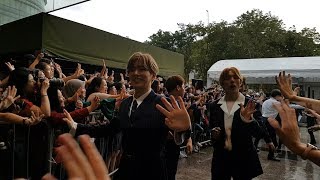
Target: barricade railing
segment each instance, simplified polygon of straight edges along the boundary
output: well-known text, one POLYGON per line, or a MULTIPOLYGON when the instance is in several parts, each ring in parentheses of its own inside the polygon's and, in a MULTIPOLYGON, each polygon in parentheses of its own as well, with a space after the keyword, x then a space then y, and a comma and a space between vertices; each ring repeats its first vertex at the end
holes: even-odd
MULTIPOLYGON (((58 135, 64 132, 58 130, 45 120, 43 120, 40 125, 28 127, 20 125, 5 124, 7 125, 0 124, 0 149, 1 164, 0 179, 24 178, 28 179, 29 178, 36 179, 45 173, 49 172, 55 175, 59 179, 65 179, 66 175, 62 166, 57 164, 54 159, 54 154, 53 149, 55 145, 55 140, 58 135), (32 152, 38 149, 38 147, 42 147, 39 149, 44 151, 42 152, 32 152), (33 158, 38 155, 40 158, 33 158), (39 170, 39 173, 35 173, 35 171, 39 170), (40 143, 36 141, 40 139, 40 143), (36 169, 38 167, 41 169, 36 169)), ((95 143, 105 162, 109 168, 109 175, 112 176, 118 171, 119 158, 117 158, 120 154, 120 140, 116 137, 95 138, 95 143)), ((85 119, 85 123, 95 124, 96 123, 110 123, 103 115, 100 111, 90 113, 88 117, 85 119)), ((210 138, 206 132, 201 132, 199 140, 200 144, 210 143, 210 138)), ((181 149, 183 149, 187 146, 182 146, 181 149)), ((193 130, 193 134, 197 131, 193 130)), ((194 139, 194 135, 192 135, 192 139, 194 139)), ((64 131, 67 132, 68 128, 64 131)))
MULTIPOLYGON (((110 154, 112 154, 113 153, 109 151, 111 150, 114 150, 115 148, 110 146, 112 146, 116 144, 112 143, 112 139, 116 137, 105 137, 99 138, 101 137, 97 138, 92 138, 97 148, 104 160, 107 165, 110 164, 109 161, 110 154)), ((84 123, 87 124, 96 124, 109 123, 109 120, 105 118, 102 112, 100 111, 95 111, 93 112, 92 112, 85 118, 84 123)), ((64 179, 66 173, 65 173, 63 168, 61 166, 59 172, 59 174, 54 173, 58 179, 64 179)), ((111 176, 118 170, 117 167, 113 167, 111 170, 109 165, 109 175, 111 176)), ((53 148, 53 143, 55 138, 54 135, 53 135, 51 148, 52 146, 53 148)), ((51 152, 50 159, 53 159, 52 154, 52 150, 51 152)), ((56 163, 54 161, 50 164, 54 163, 52 164, 56 163)), ((52 165, 51 167, 51 174, 52 172, 52 165)), ((115 164, 119 164, 117 161, 115 164)), ((50 133, 53 134, 54 134, 55 133, 50 133)))
MULTIPOLYGON (((21 125, 9 124, 0 124, 0 156, 1 162, 0 179, 15 179, 13 178, 38 179, 40 175, 42 175, 49 172, 53 174, 59 179, 65 179, 65 173, 62 167, 55 162, 53 149, 55 144, 56 137, 63 132, 59 129, 59 132, 49 123, 45 119, 38 125, 29 127, 21 125), (38 174, 32 166, 38 167, 41 163, 41 167, 38 174), (39 146, 43 151, 37 154, 34 153, 39 146), (35 142, 40 138, 42 142, 35 142), (36 137, 37 132, 39 135, 37 139, 36 137), (34 158, 36 155, 40 159, 34 158), (44 173, 40 174, 40 172, 44 173)), ((108 159, 109 149, 116 149, 112 147, 115 143, 107 143, 112 137, 107 138, 94 138, 99 151, 106 162, 108 159)), ((92 112, 85 120, 86 123, 108 123, 108 120, 104 118, 103 114, 99 111, 97 112, 92 112)), ((112 167, 114 168, 109 170, 110 174, 114 174, 117 167, 112 167)), ((113 164, 119 164, 117 161, 113 164)))

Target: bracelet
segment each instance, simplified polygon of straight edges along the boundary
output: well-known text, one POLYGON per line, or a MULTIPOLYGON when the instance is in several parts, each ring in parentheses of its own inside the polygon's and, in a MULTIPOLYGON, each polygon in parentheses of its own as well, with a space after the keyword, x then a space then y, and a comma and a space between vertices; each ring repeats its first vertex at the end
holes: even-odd
POLYGON ((309 154, 311 150, 319 150, 317 147, 309 143, 308 143, 306 148, 302 154, 301 153, 301 157, 304 161, 305 160, 307 159, 309 154))
POLYGON ((41 95, 41 97, 49 96, 47 94, 45 95, 41 95))

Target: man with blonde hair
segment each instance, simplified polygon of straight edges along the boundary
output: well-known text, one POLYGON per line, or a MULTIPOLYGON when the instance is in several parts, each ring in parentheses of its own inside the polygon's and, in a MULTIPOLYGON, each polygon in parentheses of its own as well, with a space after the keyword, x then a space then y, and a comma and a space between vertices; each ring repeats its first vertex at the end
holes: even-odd
POLYGON ((252 136, 257 137, 263 137, 263 131, 255 120, 251 118, 255 108, 254 102, 245 97, 239 90, 242 82, 242 77, 239 70, 234 67, 230 67, 223 70, 220 76, 219 81, 225 92, 225 95, 220 99, 210 104, 209 108, 210 110, 210 128, 212 128, 212 136, 214 151, 212 161, 212 179, 217 179, 230 180, 231 176, 235 180, 249 180, 263 173, 259 158, 252 142, 252 136))
POLYGON ((126 180, 138 179, 141 180, 167 180, 167 174, 165 165, 164 148, 169 129, 177 133, 189 130, 191 125, 189 116, 184 105, 182 98, 179 98, 178 101, 181 106, 180 108, 174 98, 170 96, 171 104, 163 97, 155 93, 151 88, 152 81, 155 79, 158 72, 158 65, 151 55, 139 52, 132 55, 129 59, 127 67, 127 74, 130 80, 130 84, 135 90, 134 95, 123 100, 118 111, 118 117, 111 120, 110 125, 102 125, 96 126, 77 124, 76 136, 85 133, 94 136, 108 136, 121 131, 122 135, 122 145, 123 153, 120 161, 119 170, 113 179, 126 180), (164 105, 166 109, 162 107, 164 105))

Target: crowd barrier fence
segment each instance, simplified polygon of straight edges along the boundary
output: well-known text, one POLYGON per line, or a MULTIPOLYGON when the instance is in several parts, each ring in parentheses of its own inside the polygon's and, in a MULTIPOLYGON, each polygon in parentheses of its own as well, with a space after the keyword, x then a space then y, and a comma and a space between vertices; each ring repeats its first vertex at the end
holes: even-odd
MULTIPOLYGON (((57 136, 63 133, 68 132, 68 128, 64 127, 60 128, 55 128, 45 120, 37 125, 28 127, 20 125, 10 124, 0 124, 0 157, 1 161, 0 170, 0 179, 12 179, 16 178, 37 179, 41 179, 41 176, 48 172, 56 176, 57 179, 67 179, 66 174, 64 169, 61 165, 56 163, 54 159, 55 154, 53 150, 55 146, 55 140, 57 136)), ((117 172, 121 153, 119 147, 117 136, 113 137, 103 138, 95 138, 94 141, 106 164, 109 168, 110 176, 117 172)), ((103 115, 100 110, 96 112, 92 112, 85 120, 85 123, 95 124, 98 123, 107 123, 109 122, 103 115)), ((200 145, 211 141, 205 132, 201 132, 200 136, 200 145)), ((194 139, 193 135, 198 132, 194 131, 191 136, 194 139)), ((186 148, 183 145, 181 149, 186 148)))

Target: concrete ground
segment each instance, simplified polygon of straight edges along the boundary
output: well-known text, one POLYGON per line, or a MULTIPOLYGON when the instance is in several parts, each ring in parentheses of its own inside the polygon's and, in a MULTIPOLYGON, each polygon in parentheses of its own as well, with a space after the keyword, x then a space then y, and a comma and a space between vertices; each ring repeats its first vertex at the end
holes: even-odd
MULTIPOLYGON (((263 140, 261 140, 260 143, 261 150, 259 154, 260 159, 264 173, 254 180, 320 180, 320 167, 307 160, 303 160, 298 156, 294 154, 284 146, 282 147, 282 151, 277 154, 277 157, 281 159, 281 162, 276 162, 267 160, 267 155, 268 153, 263 140)), ((179 160, 178 170, 177 175, 177 180, 211 180, 210 168, 211 170, 211 164, 212 148, 208 147, 201 150, 200 153, 194 153, 187 158, 183 158, 179 160)), ((301 133, 301 137, 302 141, 306 143, 310 141, 309 135, 307 132, 305 126, 300 128, 301 133)), ((316 132, 315 135, 317 142, 318 147, 320 147, 320 132, 316 132)))

